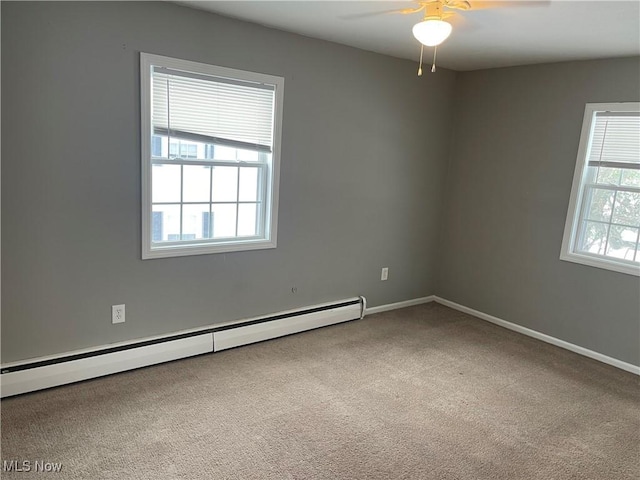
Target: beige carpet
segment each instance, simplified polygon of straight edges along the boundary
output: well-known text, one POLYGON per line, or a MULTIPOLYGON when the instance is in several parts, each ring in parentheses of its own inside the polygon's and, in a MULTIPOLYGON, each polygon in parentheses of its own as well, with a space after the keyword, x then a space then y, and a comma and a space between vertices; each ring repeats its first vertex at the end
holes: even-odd
POLYGON ((601 479, 640 479, 640 385, 634 375, 520 335, 433 303, 371 316, 361 320, 215 354, 203 356, 13 398, 2 401, 2 460, 63 462, 62 473, 4 473, 2 478, 127 479, 601 479))

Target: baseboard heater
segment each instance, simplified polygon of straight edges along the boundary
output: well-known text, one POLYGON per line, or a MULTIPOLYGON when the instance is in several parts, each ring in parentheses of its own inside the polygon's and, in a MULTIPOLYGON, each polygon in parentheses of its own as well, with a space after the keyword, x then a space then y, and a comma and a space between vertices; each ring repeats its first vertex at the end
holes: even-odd
POLYGON ((358 297, 265 316, 179 332, 174 334, 150 338, 52 356, 5 364, 0 369, 0 394, 2 398, 98 377, 197 355, 214 352, 353 320, 363 318, 366 310, 366 298, 358 297))

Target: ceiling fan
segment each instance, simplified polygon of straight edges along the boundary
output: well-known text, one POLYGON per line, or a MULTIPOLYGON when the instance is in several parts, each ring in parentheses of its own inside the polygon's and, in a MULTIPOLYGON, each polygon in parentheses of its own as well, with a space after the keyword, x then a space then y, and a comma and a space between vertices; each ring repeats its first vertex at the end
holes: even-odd
POLYGON ((436 68, 435 64, 437 51, 437 46, 444 42, 448 38, 452 31, 452 24, 444 20, 455 14, 449 10, 467 10, 471 9, 471 4, 465 0, 432 0, 430 1, 419 1, 419 6, 415 8, 410 8, 401 10, 397 13, 406 14, 412 14, 424 11, 424 15, 423 20, 413 26, 412 31, 415 38, 421 43, 420 62, 417 74, 422 77, 422 62, 424 46, 434 47, 434 56, 431 71, 435 72, 436 68))
POLYGON ((438 45, 442 44, 451 34, 453 27, 446 19, 456 15, 456 11, 465 11, 519 5, 541 5, 549 2, 543 0, 533 1, 516 0, 512 1, 473 1, 473 5, 468 0, 416 0, 417 6, 403 9, 359 15, 364 16, 393 13, 406 15, 424 12, 423 19, 412 27, 413 36, 420 42, 421 47, 419 67, 417 72, 418 76, 422 76, 422 64, 424 47, 434 47, 434 54, 431 72, 435 72, 436 68, 435 64, 438 45))

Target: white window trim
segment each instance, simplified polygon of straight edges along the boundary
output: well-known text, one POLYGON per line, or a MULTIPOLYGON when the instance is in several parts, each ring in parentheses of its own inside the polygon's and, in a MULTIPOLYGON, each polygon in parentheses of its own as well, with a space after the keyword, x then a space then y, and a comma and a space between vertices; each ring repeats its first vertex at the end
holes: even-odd
POLYGON ((140 56, 141 138, 141 153, 142 259, 149 259, 219 253, 276 248, 277 240, 281 139, 284 86, 284 78, 275 76, 211 65, 141 52, 140 56), (152 248, 151 222, 152 218, 151 157, 151 65, 159 65, 180 70, 228 78, 239 78, 249 81, 273 85, 275 89, 272 159, 268 181, 271 187, 266 193, 265 204, 265 230, 269 231, 267 239, 231 239, 227 241, 198 242, 192 244, 170 245, 152 248))
POLYGON ((584 189, 582 187, 583 179, 586 172, 588 149, 596 112, 609 111, 621 112, 630 111, 640 111, 640 102, 625 102, 623 103, 592 103, 586 104, 581 133, 568 210, 565 225, 560 258, 562 260, 614 271, 631 275, 640 276, 640 267, 623 262, 618 261, 611 257, 603 258, 575 252, 577 225, 579 221, 584 189))

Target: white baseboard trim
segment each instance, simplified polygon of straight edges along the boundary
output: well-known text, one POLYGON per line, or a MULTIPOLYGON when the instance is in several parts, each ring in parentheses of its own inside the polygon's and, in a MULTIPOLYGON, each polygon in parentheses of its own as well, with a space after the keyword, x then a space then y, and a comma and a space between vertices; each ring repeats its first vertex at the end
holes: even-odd
POLYGON ((412 306, 428 303, 435 301, 436 297, 432 294, 431 296, 423 297, 410 300, 404 301, 373 307, 366 307, 366 315, 374 314, 412 306))
POLYGON ((496 317, 436 296, 434 296, 434 301, 438 303, 497 325, 522 334, 542 341, 579 354, 618 368, 640 376, 640 367, 605 355, 536 331, 501 319, 496 317))

